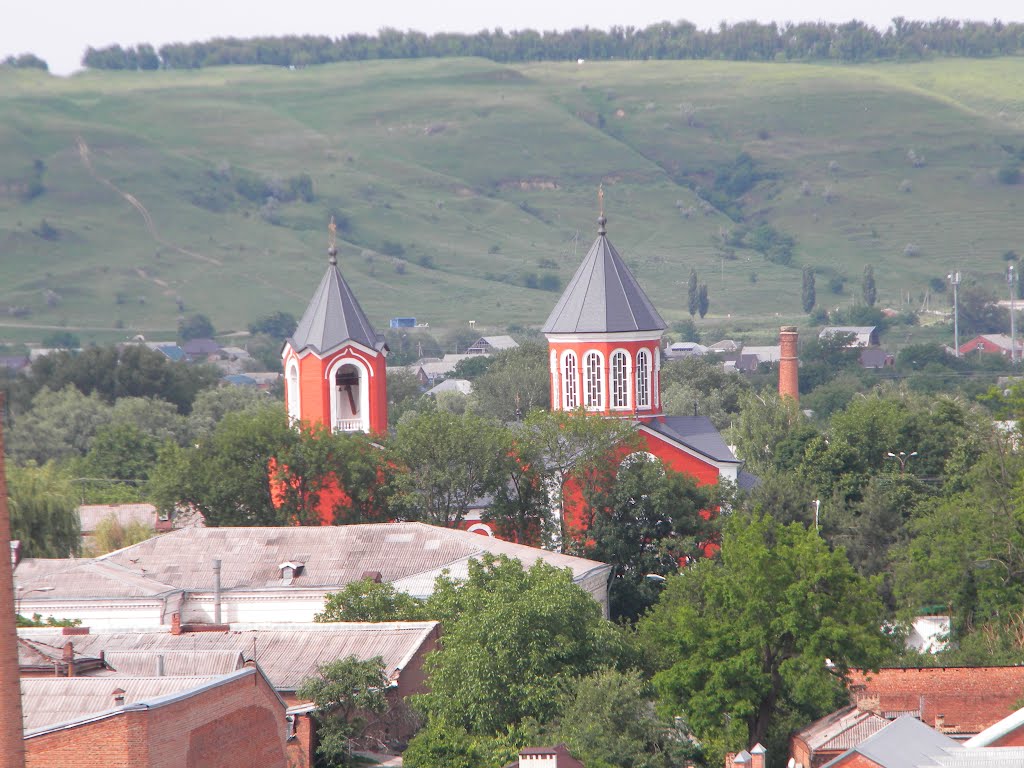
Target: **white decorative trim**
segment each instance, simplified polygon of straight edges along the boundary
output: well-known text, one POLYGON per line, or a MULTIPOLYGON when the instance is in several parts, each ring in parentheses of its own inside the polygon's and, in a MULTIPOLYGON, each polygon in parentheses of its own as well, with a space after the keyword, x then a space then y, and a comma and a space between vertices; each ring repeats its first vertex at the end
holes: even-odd
POLYGON ((341 421, 338 406, 339 393, 334 382, 337 373, 344 365, 352 365, 360 370, 359 403, 359 413, 357 418, 362 426, 362 432, 370 433, 369 393, 370 377, 370 369, 362 359, 356 356, 341 356, 327 370, 326 379, 330 387, 330 427, 333 431, 336 425, 341 421))
POLYGON ((482 532, 492 539, 495 535, 490 526, 484 523, 477 523, 467 528, 467 532, 474 533, 482 532))
POLYGON ((649 342, 660 342, 665 331, 635 331, 633 332, 602 333, 558 334, 545 334, 548 341, 553 344, 581 344, 604 343, 649 342))
POLYGON ((572 348, 562 351, 560 363, 560 370, 562 401, 564 410, 574 410, 580 406, 582 385, 581 376, 581 364, 579 355, 572 348), (574 389, 574 402, 570 403, 567 390, 571 378, 565 375, 566 366, 566 362, 570 355, 573 357, 575 374, 571 379, 574 389))
POLYGON ((633 355, 627 350, 623 348, 617 348, 610 353, 608 360, 608 403, 610 411, 631 411, 634 400, 633 363, 633 355), (619 406, 615 406, 614 399, 615 390, 614 385, 614 363, 615 357, 621 353, 626 359, 624 378, 625 392, 625 403, 619 406))
POLYGON ((608 379, 606 373, 607 367, 605 355, 599 349, 588 349, 583 353, 580 371, 583 385, 582 400, 585 411, 602 411, 606 409, 608 379), (597 405, 587 405, 588 394, 586 390, 589 382, 589 376, 587 360, 592 355, 596 355, 599 361, 597 405))

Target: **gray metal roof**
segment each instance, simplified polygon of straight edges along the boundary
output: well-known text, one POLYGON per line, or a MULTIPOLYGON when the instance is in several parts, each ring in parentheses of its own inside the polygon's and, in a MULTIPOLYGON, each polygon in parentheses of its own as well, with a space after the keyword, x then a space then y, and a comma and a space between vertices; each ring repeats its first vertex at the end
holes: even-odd
POLYGON ((813 751, 844 751, 853 748, 889 724, 885 718, 871 712, 861 710, 855 705, 849 705, 816 721, 798 732, 796 736, 807 744, 813 751))
POLYGON ((542 328, 542 332, 549 334, 574 333, 608 333, 664 330, 667 326, 614 247, 603 232, 603 222, 600 233, 542 328))
POLYGON ((740 463, 727 445, 719 432, 706 416, 668 416, 661 420, 655 419, 643 422, 642 426, 647 428, 695 451, 715 461, 735 464, 740 463))
POLYGON ((396 680, 416 654, 430 650, 429 641, 438 634, 438 622, 351 623, 291 623, 254 625, 232 624, 229 631, 186 632, 176 636, 167 630, 101 633, 63 637, 50 630, 21 630, 19 637, 36 645, 47 643, 58 646, 71 639, 76 656, 98 657, 101 650, 110 664, 120 673, 122 665, 127 672, 156 669, 156 656, 164 654, 166 679, 180 670, 179 661, 188 656, 195 657, 195 671, 215 669, 222 671, 234 664, 238 654, 256 661, 275 689, 289 691, 297 689, 305 679, 315 673, 317 665, 352 656, 364 661, 381 656, 385 672, 396 680))
POLYGON ((308 348, 319 355, 327 354, 352 340, 371 349, 380 350, 385 346, 383 336, 376 332, 360 306, 355 296, 335 264, 331 263, 289 342, 297 353, 308 348))
POLYGON ((937 757, 945 755, 952 751, 963 749, 957 742, 947 736, 936 731, 913 717, 904 716, 894 721, 865 740, 861 744, 830 761, 823 768, 835 765, 854 752, 864 756, 883 768, 915 768, 934 765, 937 757))

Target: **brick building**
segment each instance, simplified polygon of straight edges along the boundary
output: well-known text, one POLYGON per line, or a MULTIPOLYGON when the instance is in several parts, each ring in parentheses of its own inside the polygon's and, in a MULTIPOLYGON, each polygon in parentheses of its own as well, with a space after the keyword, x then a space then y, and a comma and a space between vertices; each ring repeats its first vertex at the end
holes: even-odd
POLYGON ((256 665, 214 678, 143 678, 112 676, 89 678, 40 678, 23 680, 26 765, 30 768, 227 768, 286 768, 285 747, 287 735, 285 705, 256 665))

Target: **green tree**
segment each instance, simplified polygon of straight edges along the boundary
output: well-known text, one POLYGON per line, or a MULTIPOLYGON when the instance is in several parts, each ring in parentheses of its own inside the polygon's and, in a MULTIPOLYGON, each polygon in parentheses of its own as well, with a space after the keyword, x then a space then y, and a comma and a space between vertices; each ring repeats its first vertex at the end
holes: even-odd
POLYGON ((497 353, 485 372, 475 380, 473 387, 473 398, 479 411, 504 423, 521 420, 526 414, 535 409, 548 407, 550 400, 550 378, 547 346, 536 343, 525 343, 519 347, 497 353))
POLYGON ((688 302, 687 306, 691 319, 696 315, 699 307, 699 293, 697 272, 695 268, 691 268, 688 280, 688 293, 687 291, 688 302))
POLYGON ((519 561, 488 556, 481 560, 470 560, 468 576, 464 581, 441 576, 427 605, 428 615, 443 622, 445 629, 444 645, 427 660, 429 692, 414 697, 414 705, 433 720, 441 719, 474 735, 494 736, 530 717, 544 722, 556 714, 561 687, 575 676, 590 674, 602 666, 613 665, 627 657, 626 636, 602 617, 599 605, 580 587, 572 583, 571 573, 538 561, 527 570, 519 561))
POLYGON ((414 374, 405 370, 389 370, 387 378, 388 420, 391 427, 396 426, 404 414, 415 407, 423 392, 420 382, 414 374))
POLYGON ((692 413, 695 406, 720 429, 724 429, 739 411, 740 394, 751 390, 748 378, 725 370, 716 356, 694 356, 667 362, 661 368, 662 403, 666 412, 679 414, 692 413))
POLYGON ((11 456, 20 462, 34 461, 41 464, 54 460, 60 460, 83 455, 89 450, 99 428, 110 421, 111 408, 103 402, 95 393, 89 396, 84 395, 71 384, 59 391, 43 389, 32 399, 31 409, 16 418, 9 432, 8 445, 11 456))
POLYGON ((278 311, 263 317, 248 326, 249 332, 254 335, 266 335, 280 341, 290 337, 294 332, 297 326, 297 319, 291 314, 286 312, 278 311))
POLYGON ((678 572, 680 565, 703 556, 703 548, 712 538, 715 526, 702 512, 713 508, 710 493, 698 487, 692 477, 667 469, 660 460, 649 460, 649 455, 638 453, 626 458, 613 475, 609 473, 590 493, 587 500, 591 518, 586 542, 579 554, 614 565, 613 578, 610 587, 611 618, 634 621, 657 601, 661 588, 660 582, 649 575, 667 576, 678 572))
POLYGON ((425 607, 421 602, 405 593, 397 591, 390 582, 375 582, 369 578, 351 582, 338 592, 329 594, 326 599, 323 611, 315 615, 315 622, 374 622, 417 621, 425 619, 425 607))
POLYGON ((363 734, 368 723, 367 715, 385 713, 389 707, 385 692, 389 684, 381 656, 364 661, 352 656, 317 666, 316 675, 306 679, 296 692, 297 698, 314 702, 319 723, 317 754, 330 765, 346 767, 357 765, 351 750, 352 742, 363 734))
POLYGON ((698 311, 701 318, 703 319, 706 315, 709 309, 709 303, 708 288, 706 283, 701 283, 698 294, 698 311))
POLYGON ((660 602, 640 624, 641 635, 662 667, 653 679, 664 713, 670 715, 685 714, 697 738, 706 745, 711 764, 720 760, 724 751, 764 743, 771 752, 783 753, 790 729, 834 709, 842 697, 844 677, 851 667, 875 668, 891 647, 881 628, 885 612, 872 584, 856 574, 841 550, 833 552, 815 532, 797 524, 782 527, 769 516, 746 518, 735 514, 725 525, 720 559, 700 561, 670 579, 660 602))
POLYGON ((42 466, 31 465, 8 467, 8 501, 11 517, 11 539, 21 541, 24 556, 31 558, 65 558, 79 555, 81 546, 80 525, 75 496, 69 480, 52 462, 42 466))
POLYGON ((114 551, 149 539, 156 535, 154 528, 139 521, 132 521, 125 525, 120 522, 115 515, 111 514, 98 523, 88 547, 88 555, 94 557, 114 551))
POLYGON ((219 387, 203 390, 196 395, 188 420, 187 427, 188 434, 195 440, 203 439, 210 435, 218 423, 229 413, 244 411, 267 404, 268 396, 253 387, 219 387))
POLYGON ((463 519, 471 502, 494 490, 501 478, 495 459, 503 455, 506 442, 504 430, 494 422, 471 414, 459 416, 440 410, 411 414, 402 420, 389 444, 389 454, 400 468, 395 474, 391 491, 391 502, 398 510, 404 510, 409 517, 441 525, 455 525, 463 519))
POLYGON ((179 323, 178 333, 181 340, 186 341, 197 339, 211 338, 215 335, 215 330, 213 325, 209 318, 203 314, 197 313, 183 318, 179 323))
POLYGON ((68 331, 56 331, 43 338, 42 343, 42 347, 53 349, 76 350, 81 347, 81 342, 78 336, 68 331))
POLYGON ((748 470, 757 475, 770 473, 774 471, 791 471, 800 465, 807 443, 819 433, 803 415, 798 406, 791 398, 782 398, 776 393, 765 393, 761 396, 749 390, 739 397, 739 415, 733 422, 728 434, 729 441, 736 446, 736 453, 745 463, 748 470))
POLYGON ((813 268, 805 266, 802 273, 802 308, 805 313, 812 313, 816 302, 815 279, 815 273, 813 268))
POLYGON ((520 424, 509 432, 507 446, 495 460, 503 481, 498 482, 489 505, 483 516, 484 521, 495 525, 499 536, 521 543, 537 545, 551 541, 558 535, 554 529, 550 506, 551 502, 545 470, 545 458, 542 447, 533 432, 520 424))
POLYGON ((862 285, 862 294, 864 302, 868 307, 874 307, 877 296, 873 265, 867 265, 864 269, 862 285))

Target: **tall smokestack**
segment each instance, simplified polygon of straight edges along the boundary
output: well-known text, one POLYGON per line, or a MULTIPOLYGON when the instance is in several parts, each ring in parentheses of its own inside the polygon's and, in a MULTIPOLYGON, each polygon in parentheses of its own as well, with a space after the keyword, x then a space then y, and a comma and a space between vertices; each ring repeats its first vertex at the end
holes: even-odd
POLYGON ((23 732, 23 722, 15 614, 13 572, 11 561, 11 524, 7 498, 7 487, 4 460, 4 447, 2 417, 4 410, 4 396, 0 393, 0 758, 5 766, 12 768, 25 768, 25 758, 23 732))
POLYGON ((779 394, 781 398, 790 397, 795 401, 799 402, 798 371, 799 364, 798 355, 798 334, 796 326, 783 326, 780 330, 779 394))

